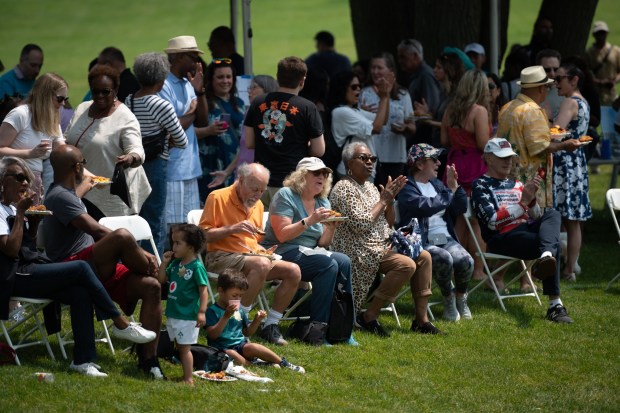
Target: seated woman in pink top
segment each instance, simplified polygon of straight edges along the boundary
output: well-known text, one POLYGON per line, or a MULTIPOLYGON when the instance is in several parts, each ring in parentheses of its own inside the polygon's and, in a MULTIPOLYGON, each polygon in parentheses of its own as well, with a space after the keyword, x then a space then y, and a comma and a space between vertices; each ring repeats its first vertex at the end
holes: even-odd
MULTIPOLYGON (((483 150, 490 137, 491 127, 489 105, 490 97, 487 78, 484 72, 477 70, 470 70, 465 73, 459 82, 453 100, 449 105, 443 117, 441 127, 441 143, 443 147, 448 148, 447 165, 454 165, 458 176, 458 183, 470 197, 472 183, 486 172, 486 167, 482 158, 483 150)), ((474 279, 483 279, 482 263, 475 255, 475 245, 468 235, 465 223, 462 219, 457 219, 455 227, 457 235, 470 254, 475 257, 474 279)), ((477 221, 473 219, 472 224, 479 242, 484 246, 477 221)))

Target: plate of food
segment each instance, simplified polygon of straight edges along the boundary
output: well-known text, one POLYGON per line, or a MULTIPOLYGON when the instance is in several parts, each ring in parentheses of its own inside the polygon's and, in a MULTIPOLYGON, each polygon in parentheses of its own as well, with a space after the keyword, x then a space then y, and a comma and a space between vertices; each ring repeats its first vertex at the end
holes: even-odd
POLYGON ((583 136, 582 136, 578 139, 582 147, 583 146, 590 144, 593 140, 593 138, 589 136, 585 135, 583 136))
POLYGON ((93 183, 97 186, 111 185, 113 183, 112 182, 109 178, 98 176, 94 176, 91 178, 93 183))
POLYGON ((553 140, 559 140, 571 134, 566 129, 562 128, 558 125, 554 125, 554 126, 550 128, 550 133, 552 141, 553 140))
POLYGON ((344 216, 340 213, 336 211, 332 210, 330 212, 330 217, 326 218, 320 222, 333 222, 344 221, 348 219, 348 217, 344 216))
POLYGON ((24 213, 27 215, 53 215, 52 211, 46 209, 45 205, 40 204, 42 205, 32 206, 24 213))
POLYGON ((227 382, 236 381, 239 380, 235 377, 228 376, 224 371, 215 373, 207 372, 203 370, 198 370, 193 372, 193 375, 202 379, 210 381, 223 382, 227 382))
POLYGON ((407 120, 416 121, 426 120, 430 120, 434 117, 429 113, 415 112, 413 114, 409 116, 407 120))

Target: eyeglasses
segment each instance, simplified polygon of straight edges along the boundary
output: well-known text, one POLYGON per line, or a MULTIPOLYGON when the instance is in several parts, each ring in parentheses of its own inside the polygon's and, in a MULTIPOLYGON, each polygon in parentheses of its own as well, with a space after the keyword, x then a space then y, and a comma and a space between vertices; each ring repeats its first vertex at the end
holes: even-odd
POLYGON ((57 95, 56 97, 57 103, 61 104, 63 103, 67 103, 69 101, 69 97, 67 95, 66 97, 64 96, 57 95))
POLYGON ((26 175, 22 173, 17 173, 19 174, 6 174, 3 176, 8 176, 12 177, 17 181, 21 183, 22 182, 25 180, 26 182, 30 183, 30 178, 26 175))
POLYGON ((358 159, 362 161, 364 163, 368 163, 366 162, 371 161, 371 163, 375 163, 377 160, 378 159, 377 156, 371 156, 364 154, 362 154, 355 157, 354 158, 354 159, 358 159))
POLYGON ((112 89, 106 88, 104 89, 91 89, 91 93, 93 97, 96 96, 100 96, 98 95, 105 97, 109 96, 112 92, 112 89))
POLYGON ((354 91, 360 90, 361 89, 361 85, 359 84, 352 84, 351 86, 350 84, 350 89, 354 91))
POLYGON ((556 75, 555 79, 554 79, 556 83, 560 83, 562 79, 566 78, 570 78, 570 76, 566 75, 556 75))
POLYGON ((555 71, 559 70, 559 67, 544 67, 544 69, 546 73, 550 73, 552 71, 556 72, 555 71))
POLYGON ((232 62, 233 61, 229 58, 214 58, 211 63, 216 64, 231 64, 232 62))
POLYGON ((329 171, 325 170, 319 170, 315 171, 309 171, 316 177, 318 177, 322 175, 326 177, 328 177, 330 173, 329 171))
POLYGON ((488 86, 489 90, 493 90, 497 88, 497 85, 494 83, 489 83, 488 86))
POLYGON ((73 167, 79 164, 85 165, 87 164, 87 160, 85 159, 81 160, 83 161, 74 162, 76 163, 72 164, 73 167))

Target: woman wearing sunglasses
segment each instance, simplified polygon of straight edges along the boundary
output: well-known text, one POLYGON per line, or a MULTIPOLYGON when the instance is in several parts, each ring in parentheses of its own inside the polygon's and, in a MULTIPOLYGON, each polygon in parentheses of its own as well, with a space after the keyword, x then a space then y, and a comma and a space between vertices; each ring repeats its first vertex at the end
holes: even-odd
POLYGON ((124 170, 131 203, 127 204, 118 196, 111 194, 109 186, 88 192, 84 198, 91 202, 99 211, 89 208, 89 213, 96 219, 106 216, 118 216, 136 214, 140 211, 142 204, 151 192, 151 187, 142 166, 145 158, 139 122, 130 109, 118 100, 116 96, 120 81, 119 72, 108 65, 95 65, 89 73, 88 80, 93 100, 81 103, 77 108, 65 134, 66 142, 79 148, 83 155, 88 161, 88 169, 92 174, 112 179, 116 165, 120 165, 124 170))
POLYGON ((384 337, 390 335, 379 322, 378 317, 382 308, 388 303, 394 302, 403 286, 408 284, 415 304, 415 317, 411 328, 415 333, 436 334, 442 333, 428 320, 427 310, 428 298, 431 294, 431 258, 427 251, 423 251, 415 261, 404 255, 392 251, 385 242, 392 232, 395 216, 394 199, 407 182, 406 177, 401 175, 394 179, 388 178, 385 188, 380 186, 381 192, 369 181, 376 158, 364 143, 355 142, 345 146, 342 157, 347 169, 347 175, 335 185, 330 195, 332 207, 348 218, 335 234, 332 249, 342 252, 351 257, 354 304, 357 313, 356 322, 365 331, 384 337), (378 272, 386 275, 374 291, 366 310, 362 312, 367 303, 367 298, 378 272))
MULTIPOLYGON (((377 79, 375 83, 376 93, 379 97, 379 102, 375 114, 358 108, 361 85, 357 75, 350 71, 345 71, 335 75, 331 80, 328 104, 331 109, 331 131, 337 146, 342 147, 349 142, 364 142, 375 156, 376 153, 372 135, 380 133, 387 121, 390 108, 390 95, 395 83, 395 76, 391 72, 377 79)), ((341 161, 337 169, 339 176, 346 176, 345 165, 341 161)), ((372 179, 373 181, 375 173, 373 168, 372 179)))
POLYGON ((9 313, 9 300, 12 295, 31 298, 48 298, 70 306, 71 322, 75 343, 70 369, 91 377, 107 377, 106 373, 99 371, 100 367, 94 363, 96 357, 95 340, 92 313, 94 308, 98 320, 112 319, 114 323, 112 331, 115 336, 141 343, 149 342, 155 339, 155 333, 134 324, 130 324, 121 314, 90 266, 84 261, 53 263, 43 254, 36 249, 35 238, 41 215, 28 215, 27 211, 33 204, 31 185, 34 181, 34 176, 24 160, 14 157, 5 157, 0 162, 0 318, 7 320, 9 313))
MULTIPOLYGON (((297 264, 302 272, 301 281, 312 282, 312 294, 310 300, 310 318, 314 321, 330 323, 330 312, 332 299, 336 285, 341 284, 344 291, 351 293, 351 261, 348 256, 338 252, 330 252, 326 250, 330 245, 340 222, 325 221, 333 216, 327 196, 331 188, 332 172, 318 157, 307 157, 300 160, 295 170, 284 179, 283 186, 274 196, 270 204, 268 220, 265 231, 266 235, 262 244, 267 248, 277 245, 276 253, 281 255, 284 260, 297 264)), ((349 344, 356 345, 355 340, 350 336, 349 344)))
POLYGON ((68 85, 62 77, 52 73, 47 73, 38 78, 24 105, 18 106, 8 113, 0 127, 0 157, 7 156, 14 156, 24 159, 34 175, 33 187, 35 194, 34 200, 35 204, 39 204, 44 192, 41 176, 43 171, 43 160, 48 158, 53 146, 64 144, 60 124, 60 110, 68 101, 68 85))

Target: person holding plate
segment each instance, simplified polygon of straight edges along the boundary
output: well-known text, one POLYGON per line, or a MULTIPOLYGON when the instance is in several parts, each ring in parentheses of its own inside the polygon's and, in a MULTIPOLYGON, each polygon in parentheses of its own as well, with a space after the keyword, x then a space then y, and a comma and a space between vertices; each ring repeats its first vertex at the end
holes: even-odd
MULTIPOLYGON (((284 260, 298 264, 301 271, 301 280, 312 283, 312 294, 310 300, 310 320, 329 323, 331 310, 332 297, 338 284, 342 284, 342 290, 352 294, 351 277, 351 259, 343 253, 326 250, 332 242, 336 229, 340 223, 332 220, 326 221, 333 215, 327 195, 330 191, 333 171, 317 157, 307 157, 300 160, 295 170, 284 179, 283 186, 275 195, 271 201, 269 219, 265 230, 266 234, 262 244, 266 247, 278 245, 276 252, 282 256, 284 260)), ((348 344, 357 345, 356 341, 350 336, 348 344)))
MULTIPOLYGON (((561 151, 553 153, 553 191, 554 209, 558 210, 562 216, 563 224, 567 232, 567 261, 563 271, 562 278, 569 281, 576 281, 575 268, 581 245, 581 223, 592 217, 592 212, 589 196, 589 185, 588 170, 585 152, 582 146, 573 152, 561 151)), ((572 64, 562 64, 556 73, 555 81, 557 86, 558 94, 565 97, 561 104, 555 123, 571 133, 562 140, 578 140, 587 133, 590 117, 590 108, 580 91, 584 81, 584 73, 576 66, 572 64)))

